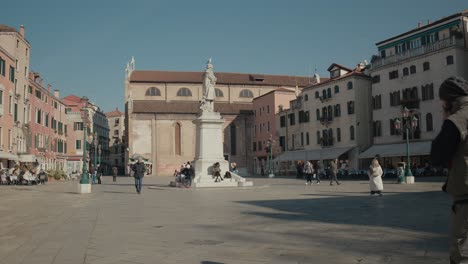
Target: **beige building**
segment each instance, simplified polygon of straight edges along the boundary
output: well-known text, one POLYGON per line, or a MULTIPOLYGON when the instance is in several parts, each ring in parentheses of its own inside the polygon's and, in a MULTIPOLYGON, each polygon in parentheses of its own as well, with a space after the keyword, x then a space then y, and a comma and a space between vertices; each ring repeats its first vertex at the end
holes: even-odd
MULTIPOLYGON (((127 157, 137 154, 144 156, 152 163, 152 175, 172 175, 175 169, 179 169, 181 163, 194 160, 195 148, 195 126, 192 122, 199 112, 199 103, 202 97, 203 72, 136 71, 133 58, 127 68, 125 84, 126 108, 126 132, 128 136, 128 150, 127 157)), ((251 172, 253 168, 252 149, 253 107, 251 102, 254 98, 281 87, 293 88, 297 85, 302 88, 308 84, 308 78, 303 77, 251 74, 227 73, 218 73, 214 70, 217 78, 216 91, 215 111, 220 112, 225 120, 224 131, 224 153, 227 160, 237 163, 241 174, 251 172)))
POLYGON ((124 175, 125 171, 125 164, 126 146, 127 144, 125 136, 125 113, 120 111, 117 107, 114 111, 109 112, 105 113, 108 120, 110 133, 109 151, 110 151, 109 157, 109 161, 111 168, 115 166, 119 169, 119 173, 124 175))
POLYGON ((450 76, 460 76, 468 80, 468 11, 446 17, 434 22, 423 25, 419 24, 417 28, 376 43, 379 54, 372 57, 371 64, 373 106, 374 136, 374 146, 360 155, 365 160, 377 154, 381 156, 386 167, 395 166, 398 161, 405 160, 406 151, 405 142, 406 133, 397 130, 395 124, 397 118, 402 120, 402 108, 406 107, 412 111, 417 120, 417 126, 410 130, 409 137, 411 141, 410 148, 413 163, 417 165, 423 165, 428 158, 431 142, 439 132, 442 124, 441 106, 438 97, 438 89, 442 82, 450 76))
MULTIPOLYGON (((343 162, 347 162, 348 168, 355 169, 359 168, 359 152, 371 146, 371 86, 370 77, 364 73, 366 66, 360 63, 354 70, 335 63, 328 68, 330 79, 322 79, 316 74, 314 85, 304 88, 300 96, 291 102, 289 109, 279 113, 277 117, 278 130, 280 135, 280 141, 286 150, 277 160, 282 161, 313 160, 311 161, 338 159, 343 162)), ((293 164, 289 163, 286 169, 290 170, 293 164)))

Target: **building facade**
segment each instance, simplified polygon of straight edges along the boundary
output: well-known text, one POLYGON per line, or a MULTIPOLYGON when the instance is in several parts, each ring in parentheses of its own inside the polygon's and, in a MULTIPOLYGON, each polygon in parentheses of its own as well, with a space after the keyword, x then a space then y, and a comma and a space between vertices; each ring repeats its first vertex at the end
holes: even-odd
POLYGON ((395 123, 397 119, 403 121, 402 110, 406 107, 417 120, 415 127, 411 126, 408 136, 411 140, 410 149, 412 156, 412 163, 421 166, 428 162, 431 142, 439 132, 443 121, 440 102, 438 98, 438 90, 442 82, 450 76, 458 76, 468 79, 468 33, 468 12, 464 12, 455 14, 425 25, 419 24, 417 28, 382 41, 377 43, 378 55, 372 56, 370 73, 372 78, 373 114, 374 129, 373 136, 374 147, 361 154, 362 159, 369 159, 376 154, 382 155, 386 167, 390 168, 395 166, 397 162, 405 160, 406 150, 405 144, 406 132, 399 130, 395 123))
POLYGON ((282 163, 281 168, 289 171, 294 169, 294 164, 290 161, 306 160, 326 162, 333 159, 339 159, 341 163, 345 163, 348 168, 355 169, 359 168, 359 155, 360 151, 369 147, 372 141, 370 125, 372 119, 370 106, 371 98, 371 84, 370 77, 365 73, 366 65, 360 63, 354 70, 335 63, 328 68, 331 78, 322 80, 316 75, 316 83, 303 89, 299 97, 291 101, 289 109, 277 113, 277 122, 281 147, 286 151, 276 159, 282 163))
POLYGON ((125 113, 120 111, 117 107, 114 111, 109 112, 105 113, 109 123, 110 135, 109 152, 110 150, 109 162, 111 167, 117 167, 119 171, 119 174, 125 174, 125 170, 126 164, 125 165, 126 146, 127 144, 125 136, 125 113))
MULTIPOLYGON (((127 157, 135 155, 141 155, 152 162, 152 175, 172 175, 175 169, 179 169, 181 164, 194 159, 195 151, 195 126, 192 122, 199 112, 199 103, 202 97, 203 72, 135 71, 133 58, 128 66, 125 84, 126 106, 128 149, 127 157)), ((241 174, 253 171, 252 146, 253 110, 252 99, 281 87, 293 88, 297 85, 303 87, 307 85, 309 78, 302 77, 248 74, 228 73, 215 73, 217 79, 216 90, 215 111, 220 112, 225 120, 224 129, 224 153, 227 160, 237 163, 241 174)))

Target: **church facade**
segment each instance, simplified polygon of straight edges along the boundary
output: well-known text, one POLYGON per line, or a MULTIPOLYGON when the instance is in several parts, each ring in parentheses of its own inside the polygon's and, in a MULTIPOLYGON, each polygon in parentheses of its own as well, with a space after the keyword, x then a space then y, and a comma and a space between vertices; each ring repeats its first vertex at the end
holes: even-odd
MULTIPOLYGON (((128 140, 126 159, 136 155, 141 155, 152 164, 150 174, 164 176, 171 175, 186 161, 192 162, 195 156, 196 136, 195 126, 192 122, 200 111, 200 103, 203 97, 203 72, 147 71, 141 71, 135 70, 135 63, 133 59, 127 66, 125 82, 126 113, 126 136, 128 140)), ((253 133, 253 99, 279 88, 301 88, 309 85, 309 78, 305 77, 253 74, 229 73, 219 73, 215 71, 216 80, 214 111, 220 112, 225 121, 224 126, 224 141, 223 146, 225 159, 231 162, 236 162, 240 173, 245 175, 252 172, 254 155, 252 151, 253 133)))

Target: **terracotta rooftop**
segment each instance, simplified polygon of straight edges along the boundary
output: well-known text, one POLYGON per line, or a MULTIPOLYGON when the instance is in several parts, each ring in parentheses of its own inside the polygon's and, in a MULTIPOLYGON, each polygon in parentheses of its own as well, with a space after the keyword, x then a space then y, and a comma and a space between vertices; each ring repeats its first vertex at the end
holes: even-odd
MULTIPOLYGON (((135 100, 133 103, 133 113, 154 113, 189 114, 196 114, 200 111, 198 102, 167 102, 163 101, 159 102, 139 100, 135 100)), ((214 107, 216 112, 220 112, 222 114, 238 114, 244 111, 252 111, 253 107, 251 103, 247 104, 215 103, 214 107)))
POLYGON ((0 32, 16 32, 18 31, 14 28, 3 24, 0 24, 0 32))
POLYGON ((125 114, 125 113, 122 112, 118 110, 117 106, 116 109, 110 112, 105 113, 106 116, 109 117, 119 117, 125 114))
MULTIPOLYGON (((217 79, 217 84, 261 85, 284 86, 295 86, 304 87, 310 84, 308 77, 277 75, 251 74, 214 72, 217 79)), ((204 72, 187 72, 165 71, 134 71, 131 75, 130 82, 137 83, 203 83, 203 76, 204 72)))
POLYGON ((358 76, 366 78, 370 78, 370 76, 363 73, 362 70, 358 69, 356 69, 351 72, 345 74, 339 77, 331 79, 328 79, 319 83, 303 88, 306 89, 312 89, 318 86, 342 79, 345 78, 352 76, 358 76))

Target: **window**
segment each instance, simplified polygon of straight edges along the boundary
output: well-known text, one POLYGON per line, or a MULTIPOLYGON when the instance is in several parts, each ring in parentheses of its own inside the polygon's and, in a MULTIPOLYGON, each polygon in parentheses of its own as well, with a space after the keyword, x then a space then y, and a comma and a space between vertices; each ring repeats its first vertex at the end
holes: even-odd
POLYGON ((426 71, 430 69, 430 63, 428 62, 424 62, 423 65, 423 71, 426 71))
POLYGON ((42 97, 42 94, 40 90, 36 90, 35 92, 35 96, 39 99, 43 98, 42 97))
POLYGON ((280 136, 279 139, 279 144, 283 152, 285 151, 285 136, 280 136))
POLYGON ((394 70, 394 71, 389 72, 389 79, 391 80, 397 78, 398 78, 398 70, 394 70))
POLYGON ((301 111, 303 110, 299 111, 299 123, 305 123, 309 122, 309 111, 301 111))
POLYGON ((151 88, 148 88, 145 95, 148 96, 161 96, 160 90, 158 88, 154 87, 149 87, 151 88))
POLYGON ((258 141, 258 150, 261 151, 262 149, 262 142, 260 141, 258 141))
POLYGON ((422 100, 424 101, 429 100, 433 100, 434 98, 434 94, 433 83, 425 85, 424 84, 421 88, 422 92, 422 100))
POLYGON ((327 94, 326 90, 323 90, 322 93, 322 98, 320 99, 324 99, 323 100, 327 98, 327 94))
POLYGON ((376 121, 374 122, 373 123, 373 137, 380 137, 381 135, 381 123, 380 121, 376 121))
POLYGON ((10 94, 9 99, 9 114, 13 113, 12 112, 12 97, 10 94))
POLYGON ((316 109, 316 120, 320 120, 320 110, 318 109, 316 109))
POLYGON ((231 140, 230 143, 230 154, 232 155, 236 155, 236 146, 237 140, 236 131, 236 127, 233 123, 230 127, 231 140))
POLYGON ((81 149, 81 140, 76 140, 76 145, 75 145, 77 150, 80 149, 81 149))
POLYGON ((429 133, 429 131, 433 131, 433 120, 432 115, 433 114, 429 113, 427 114, 426 115, 426 129, 429 133))
POLYGON ((341 115, 341 109, 340 104, 338 104, 334 106, 334 111, 335 117, 340 117, 341 115))
POLYGON ((28 90, 29 94, 32 94, 33 93, 33 89, 32 86, 28 86, 28 90))
POLYGON ((320 131, 317 131, 316 136, 317 140, 317 144, 320 144, 321 142, 321 135, 320 131))
POLYGON ((296 114, 292 113, 288 115, 289 119, 290 126, 294 126, 295 124, 295 115, 296 114))
MULTIPOLYGON (((181 125, 178 123, 176 123, 175 125, 175 129, 174 136, 175 134, 174 140, 175 138, 175 155, 181 155, 181 125)), ((117 132, 118 134, 118 131, 117 132)))
POLYGON ((268 120, 267 127, 267 131, 270 132, 270 123, 268 120))
POLYGON ((218 97, 224 97, 223 93, 220 89, 216 88, 215 91, 215 96, 218 97))
POLYGON ((280 119, 280 127, 285 127, 286 125, 286 116, 281 116, 280 119))
MULTIPOLYGON (((74 122, 74 131, 80 130, 81 132, 83 129, 83 122, 74 122)), ((52 119, 53 121, 53 118, 52 119)))
POLYGON ((354 126, 350 126, 350 140, 355 140, 355 133, 354 126))
POLYGON ((328 119, 330 122, 333 118, 333 108, 330 104, 330 106, 328 106, 328 119))
POLYGON ((18 105, 16 102, 14 105, 14 122, 17 122, 18 120, 18 105))
POLYGON ((3 105, 3 98, 4 92, 1 88, 0 90, 0 105, 3 105))
POLYGON ((305 133, 301 132, 301 146, 304 146, 304 134, 305 133))
POLYGON ((446 63, 447 65, 451 65, 454 64, 454 59, 452 55, 450 55, 446 57, 446 63))
POLYGON ((192 95, 191 91, 187 88, 180 88, 177 93, 177 96, 183 96, 188 97, 192 96, 192 95))
POLYGON ((348 109, 348 114, 354 114, 354 101, 350 101, 347 103, 348 109))
POLYGON ((256 142, 253 142, 253 151, 256 151, 257 150, 257 146, 256 142))
POLYGON ((409 75, 409 70, 406 66, 404 69, 403 67, 403 76, 405 76, 409 75))
POLYGON ((337 137, 337 141, 340 142, 341 142, 341 130, 342 129, 338 128, 336 130, 337 137))
POLYGON ((305 94, 304 99, 306 101, 308 101, 308 96, 309 95, 305 94))
POLYGON ((332 93, 331 92, 331 88, 328 88, 327 91, 327 97, 325 98, 331 98, 332 93))
POLYGON ((309 133, 310 132, 306 132, 306 145, 309 145, 310 144, 309 133))
POLYGON ((416 67, 417 66, 413 65, 411 66, 410 67, 410 74, 415 74, 416 72, 416 67))
POLYGON ((36 123, 41 124, 42 115, 42 111, 41 110, 37 110, 36 108, 36 123))
POLYGON ((375 110, 380 109, 382 108, 381 99, 381 95, 377 95, 372 98, 373 100, 373 109, 375 110))
POLYGON ((327 112, 327 107, 323 107, 322 110, 322 119, 325 119, 323 120, 327 119, 327 115, 328 117, 327 112))
POLYGON ((353 89, 353 84, 350 80, 347 84, 347 89, 349 90, 353 89))
POLYGON ((378 83, 380 83, 380 75, 375 75, 373 76, 372 77, 372 82, 373 84, 378 83))
POLYGON ((7 61, 3 60, 4 59, 0 57, 0 74, 4 76, 5 76, 5 70, 6 62, 7 61))
POLYGON ((15 81, 15 68, 11 66, 10 67, 10 71, 9 80, 14 83, 15 81))
POLYGON ((319 91, 316 91, 315 94, 315 98, 320 98, 320 94, 319 91))
POLYGON ((397 91, 390 93, 390 106, 397 106, 401 104, 400 99, 401 101, 400 94, 401 94, 400 91, 397 91))
POLYGON ((339 87, 337 84, 334 88, 334 92, 337 93, 339 93, 339 87))
POLYGON ((239 96, 242 98, 253 98, 253 94, 250 90, 246 89, 245 89, 241 91, 239 96))
POLYGON ((394 119, 390 119, 390 135, 396 135, 395 121, 394 119))

